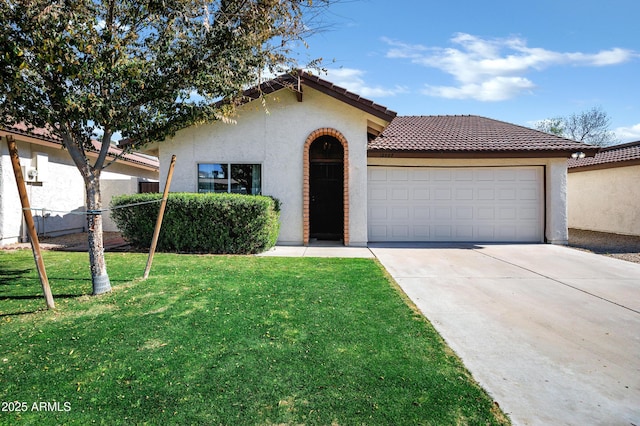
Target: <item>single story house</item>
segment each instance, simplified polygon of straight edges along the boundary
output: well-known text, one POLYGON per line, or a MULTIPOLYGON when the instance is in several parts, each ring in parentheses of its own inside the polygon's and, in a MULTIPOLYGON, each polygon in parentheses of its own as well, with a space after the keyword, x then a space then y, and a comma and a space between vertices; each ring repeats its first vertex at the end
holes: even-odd
POLYGON ((620 234, 640 236, 640 141, 602 148, 593 158, 571 159, 568 162, 568 197, 569 227, 579 229, 620 234))
MULTIPOLYGON (((85 200, 85 188, 83 179, 67 152, 63 150, 61 141, 44 130, 35 130, 29 133, 24 126, 18 125, 10 129, 0 129, 0 246, 27 240, 28 232, 24 223, 21 204, 6 140, 6 136, 13 136, 16 142, 31 207, 39 209, 32 211, 38 234, 42 236, 55 236, 86 231, 85 200)), ((158 187, 159 164, 157 159, 143 154, 128 154, 103 171, 101 177, 101 190, 105 209, 113 196, 128 193, 137 193, 145 185, 155 183, 155 191, 158 187)), ((103 224, 105 231, 118 231, 115 224, 106 213, 103 224)), ((109 150, 115 155, 121 151, 114 147, 109 150)))
POLYGON ((146 152, 159 157, 161 174, 166 176, 171 156, 175 154, 177 159, 170 190, 185 192, 239 192, 274 196, 282 202, 279 244, 306 245, 325 238, 342 241, 344 245, 363 246, 371 242, 529 242, 567 244, 567 209, 566 200, 567 158, 577 150, 593 155, 597 148, 516 125, 477 116, 398 116, 395 112, 311 74, 300 71, 296 74, 281 76, 244 93, 249 100, 239 107, 234 123, 216 122, 183 129, 170 139, 148 146, 146 152))

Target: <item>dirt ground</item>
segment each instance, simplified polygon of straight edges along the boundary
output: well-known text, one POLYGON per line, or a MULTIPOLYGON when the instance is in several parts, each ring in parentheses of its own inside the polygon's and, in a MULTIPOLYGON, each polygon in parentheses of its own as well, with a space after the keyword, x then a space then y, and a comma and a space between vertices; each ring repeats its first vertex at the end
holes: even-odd
MULTIPOLYGON (((42 250, 75 251, 86 251, 88 248, 88 236, 86 232, 65 235, 57 237, 39 237, 40 246, 42 250)), ((128 245, 121 236, 119 232, 103 232, 103 239, 105 250, 110 251, 118 250, 119 251, 126 251, 128 245)), ((17 249, 31 249, 30 243, 16 243, 0 247, 0 249, 8 250, 17 249)))
MULTIPOLYGON (((636 263, 640 263, 640 237, 571 229, 569 229, 569 246, 579 249, 636 263)), ((85 251, 87 247, 87 233, 78 233, 59 237, 43 238, 40 241, 42 249, 47 250, 85 251)), ((105 251, 128 251, 128 245, 117 232, 104 232, 104 239, 105 251)), ((30 249, 30 243, 20 243, 1 247, 1 249, 30 249)))

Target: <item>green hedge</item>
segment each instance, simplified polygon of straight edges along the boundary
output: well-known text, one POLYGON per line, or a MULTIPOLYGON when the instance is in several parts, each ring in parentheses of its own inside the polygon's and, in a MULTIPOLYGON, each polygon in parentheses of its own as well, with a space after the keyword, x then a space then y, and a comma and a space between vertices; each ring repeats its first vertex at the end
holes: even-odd
MULTIPOLYGON (((273 197, 235 194, 224 194, 169 193, 157 247, 157 251, 176 252, 230 254, 252 254, 264 251, 274 246, 279 232, 279 201, 273 197)), ((150 203, 126 207, 127 205, 147 202, 161 199, 163 195, 146 193, 112 197, 111 206, 111 216, 127 241, 135 248, 141 249, 150 247, 161 202, 150 203)))

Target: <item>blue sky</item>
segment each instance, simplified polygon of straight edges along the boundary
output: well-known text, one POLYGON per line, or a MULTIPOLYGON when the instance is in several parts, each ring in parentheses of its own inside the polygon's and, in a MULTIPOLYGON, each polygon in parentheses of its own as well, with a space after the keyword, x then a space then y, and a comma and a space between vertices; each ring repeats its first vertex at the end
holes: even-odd
POLYGON ((640 0, 537 0, 533 1, 475 0, 440 1, 420 0, 338 0, 323 18, 330 27, 308 38, 309 47, 300 60, 322 58, 328 73, 321 77, 385 106, 401 115, 475 114, 530 127, 538 120, 577 113, 599 106, 611 117, 611 130, 615 131, 620 143, 640 140, 640 32, 638 25, 640 14, 640 0))

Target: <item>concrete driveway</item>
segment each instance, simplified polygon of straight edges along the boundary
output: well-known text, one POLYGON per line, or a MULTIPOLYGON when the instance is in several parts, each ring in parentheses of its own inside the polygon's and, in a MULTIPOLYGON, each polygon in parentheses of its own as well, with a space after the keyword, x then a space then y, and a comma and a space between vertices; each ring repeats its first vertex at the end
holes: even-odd
POLYGON ((426 245, 421 247, 372 245, 370 249, 463 361, 475 378, 490 394, 516 425, 640 425, 640 265, 554 245, 460 245, 450 246, 426 245))

